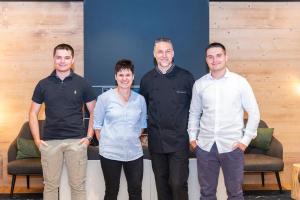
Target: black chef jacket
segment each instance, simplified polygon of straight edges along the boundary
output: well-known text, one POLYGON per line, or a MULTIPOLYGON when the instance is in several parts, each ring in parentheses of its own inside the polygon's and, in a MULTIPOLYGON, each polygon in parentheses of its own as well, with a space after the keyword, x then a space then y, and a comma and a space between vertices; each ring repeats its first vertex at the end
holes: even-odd
POLYGON ((160 73, 156 68, 144 75, 141 81, 140 88, 140 92, 145 98, 147 104, 148 114, 148 140, 150 152, 161 153, 169 153, 187 149, 189 145, 189 139, 187 131, 188 116, 194 81, 193 75, 188 71, 177 66, 173 66, 175 67, 169 72, 165 74, 160 73))

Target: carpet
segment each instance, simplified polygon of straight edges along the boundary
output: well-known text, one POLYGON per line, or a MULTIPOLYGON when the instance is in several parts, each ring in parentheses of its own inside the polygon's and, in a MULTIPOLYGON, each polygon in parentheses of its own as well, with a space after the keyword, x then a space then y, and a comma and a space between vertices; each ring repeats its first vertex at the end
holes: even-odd
POLYGON ((270 191, 245 191, 244 194, 245 200, 291 200, 291 191, 283 191, 282 195, 281 193, 280 195, 279 191, 272 191, 268 190, 270 191))

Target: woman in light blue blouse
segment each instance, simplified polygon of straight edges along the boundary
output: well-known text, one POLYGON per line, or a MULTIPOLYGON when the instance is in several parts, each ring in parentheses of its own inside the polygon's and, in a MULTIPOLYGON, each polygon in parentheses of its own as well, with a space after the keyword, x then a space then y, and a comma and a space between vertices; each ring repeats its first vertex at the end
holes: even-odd
POLYGON ((129 200, 142 200, 141 190, 143 175, 143 153, 140 138, 142 131, 147 127, 146 118, 146 105, 144 97, 133 91, 131 88, 134 78, 134 66, 130 60, 122 59, 117 62, 115 66, 115 79, 118 87, 105 92, 98 97, 94 113, 94 127, 98 141, 99 139, 99 148, 100 160, 106 187, 104 200, 117 200, 119 188, 121 170, 123 166, 128 187, 129 200))

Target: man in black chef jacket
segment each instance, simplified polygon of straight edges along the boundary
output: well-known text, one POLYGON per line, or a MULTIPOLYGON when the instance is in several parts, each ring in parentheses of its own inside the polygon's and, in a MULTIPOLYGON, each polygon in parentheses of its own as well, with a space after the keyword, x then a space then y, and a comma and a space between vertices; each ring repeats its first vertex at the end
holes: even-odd
POLYGON ((190 72, 175 65, 173 61, 174 55, 173 45, 170 39, 166 38, 160 38, 155 40, 153 53, 157 65, 152 70, 145 74, 140 83, 140 93, 145 97, 148 108, 148 134, 149 150, 151 155, 153 172, 154 172, 158 197, 158 200, 188 200, 188 186, 187 181, 189 173, 188 163, 189 153, 189 139, 187 129, 188 117, 194 79, 190 72))

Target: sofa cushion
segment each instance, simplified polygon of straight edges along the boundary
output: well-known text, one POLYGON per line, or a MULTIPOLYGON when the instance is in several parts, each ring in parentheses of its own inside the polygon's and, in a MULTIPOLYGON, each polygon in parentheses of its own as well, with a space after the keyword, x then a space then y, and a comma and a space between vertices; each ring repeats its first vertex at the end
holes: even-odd
POLYGON ((257 130, 257 134, 256 138, 252 140, 249 146, 251 147, 258 148, 264 150, 268 150, 272 139, 274 128, 258 128, 257 130))
POLYGON ((244 165, 244 170, 247 171, 255 172, 258 171, 258 172, 265 171, 282 171, 284 166, 283 160, 279 158, 269 156, 261 154, 245 154, 244 165))
POLYGON ((22 138, 18 138, 17 141, 17 154, 16 159, 34 158, 40 158, 40 152, 36 146, 33 140, 29 139, 22 138))
POLYGON ((12 161, 7 164, 7 168, 8 174, 24 174, 22 175, 31 174, 36 174, 41 175, 42 173, 42 167, 40 158, 31 158, 29 159, 24 159, 16 160, 12 161))

